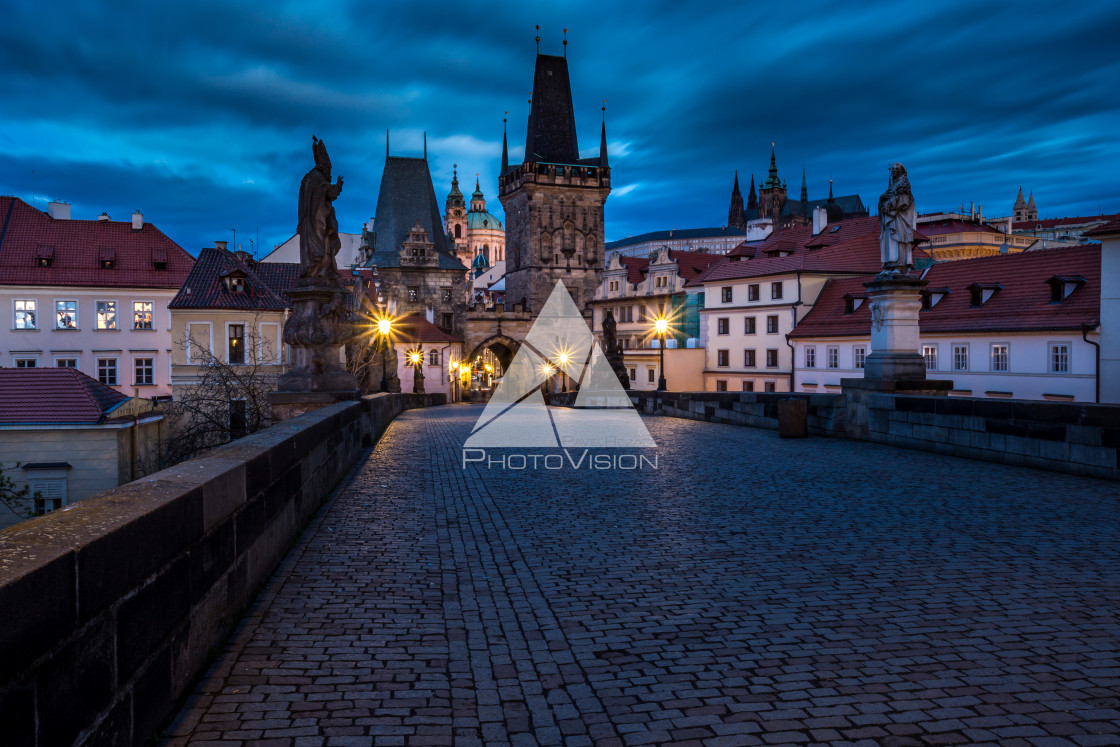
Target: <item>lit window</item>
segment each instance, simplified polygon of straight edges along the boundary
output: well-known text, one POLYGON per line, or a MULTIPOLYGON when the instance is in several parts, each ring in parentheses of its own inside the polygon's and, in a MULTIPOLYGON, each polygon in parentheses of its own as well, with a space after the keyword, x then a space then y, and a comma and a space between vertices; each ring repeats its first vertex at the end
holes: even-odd
POLYGON ((110 386, 118 386, 117 359, 98 359, 97 365, 98 371, 98 380, 103 384, 110 386))
POLYGON ((15 329, 37 329, 37 301, 33 300, 15 300, 15 329))
POLYGON ((135 378, 134 383, 137 385, 154 385, 154 359, 150 358, 137 358, 134 362, 134 366, 135 378))
POLYGON ((922 345, 922 353, 925 364, 926 370, 937 370, 938 362, 938 350, 936 345, 922 345))
POLYGON ((114 330, 118 328, 117 313, 117 301, 96 301, 96 329, 103 330, 114 330))
POLYGON ((149 330, 153 329, 153 302, 133 302, 134 312, 133 329, 138 329, 149 330))
POLYGON ((1069 345, 1065 343, 1056 343, 1050 345, 1050 371, 1053 373, 1069 373, 1069 345))
POLYGON ((853 365, 855 369, 862 369, 865 367, 866 353, 866 348, 861 346, 853 347, 853 365))
POLYGON ((958 371, 965 371, 969 370, 968 354, 969 350, 967 344, 953 345, 953 370, 958 371))
POLYGON ((997 343, 991 344, 991 370, 994 372, 1005 372, 1009 371, 1009 349, 1007 344, 997 343))
POLYGON ((809 346, 804 349, 804 362, 805 368, 816 368, 816 350, 814 346, 809 346))
POLYGON ((244 325, 238 324, 232 324, 228 326, 228 360, 230 364, 244 364, 246 360, 245 345, 245 336, 244 325))
POLYGON ((60 301, 56 301, 56 329, 78 329, 77 308, 77 301, 69 300, 64 300, 60 301))

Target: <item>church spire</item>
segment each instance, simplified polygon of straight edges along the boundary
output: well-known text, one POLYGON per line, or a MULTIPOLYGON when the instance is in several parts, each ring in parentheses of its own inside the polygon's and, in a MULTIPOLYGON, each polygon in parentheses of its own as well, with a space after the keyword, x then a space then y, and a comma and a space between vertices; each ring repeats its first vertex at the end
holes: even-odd
POLYGON ((780 188, 782 185, 778 175, 776 164, 775 145, 772 141, 772 149, 768 177, 764 187, 766 189, 771 189, 780 188))
POLYGON ((754 177, 752 173, 747 202, 747 210, 754 210, 758 208, 754 177))
POLYGON ((800 199, 802 203, 807 203, 808 199, 807 185, 806 176, 806 172, 803 166, 803 178, 801 188, 800 199))
POLYGON ((737 171, 736 170, 734 179, 732 193, 729 207, 728 226, 745 230, 746 224, 742 197, 739 186, 737 171))

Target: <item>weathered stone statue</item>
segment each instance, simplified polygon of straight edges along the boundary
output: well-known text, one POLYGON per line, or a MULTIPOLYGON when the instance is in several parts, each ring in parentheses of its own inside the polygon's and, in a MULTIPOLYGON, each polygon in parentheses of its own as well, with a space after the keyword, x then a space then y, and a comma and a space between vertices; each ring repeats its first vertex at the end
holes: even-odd
POLYGON ((890 167, 891 184, 881 197, 878 204, 881 229, 880 236, 881 255, 884 272, 906 272, 914 266, 912 252, 916 222, 916 207, 909 180, 904 166, 900 163, 893 163, 890 167))
POLYGON ((625 365, 623 351, 620 343, 617 339, 617 329, 612 310, 606 309, 603 320, 603 345, 605 357, 625 390, 631 386, 627 369, 625 365))
POLYGON ((338 285, 338 277, 335 259, 341 245, 333 202, 342 191, 343 177, 339 177, 336 184, 331 184, 331 164, 324 142, 313 136, 313 150, 315 165, 304 177, 300 187, 298 213, 298 232, 300 239, 300 279, 313 280, 315 285, 338 285))
POLYGON ((284 326, 283 339, 291 348, 291 369, 279 378, 276 391, 270 397, 274 420, 284 420, 320 406, 358 395, 357 381, 343 366, 343 346, 349 340, 351 327, 349 293, 341 284, 335 263, 335 256, 341 245, 333 202, 341 193, 343 178, 331 184, 331 165, 324 143, 313 136, 314 166, 302 180, 299 192, 298 217, 301 263, 299 278, 285 294, 292 300, 293 309, 284 326))

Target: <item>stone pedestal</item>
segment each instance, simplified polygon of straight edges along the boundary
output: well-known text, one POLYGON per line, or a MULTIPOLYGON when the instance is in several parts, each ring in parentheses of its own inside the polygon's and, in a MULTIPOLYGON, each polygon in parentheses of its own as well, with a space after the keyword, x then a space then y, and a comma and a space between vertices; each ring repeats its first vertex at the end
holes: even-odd
POLYGON ((356 379, 341 364, 347 309, 347 291, 340 287, 322 284, 291 288, 286 294, 293 300, 293 312, 284 325, 283 339, 292 349, 292 369, 278 378, 277 391, 270 394, 273 422, 290 419, 311 410, 340 401, 358 399, 359 393, 356 379))
POLYGON ((872 313, 871 352, 865 360, 864 378, 873 381, 919 381, 926 379, 926 370, 923 358, 919 351, 919 314, 921 307, 921 290, 928 281, 895 272, 884 272, 870 282, 864 284, 868 291, 868 302, 872 313))

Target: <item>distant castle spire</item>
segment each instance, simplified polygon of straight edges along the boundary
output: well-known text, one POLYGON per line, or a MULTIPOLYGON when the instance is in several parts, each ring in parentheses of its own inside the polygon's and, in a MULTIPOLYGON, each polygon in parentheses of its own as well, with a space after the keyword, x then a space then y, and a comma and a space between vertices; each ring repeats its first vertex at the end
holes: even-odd
POLYGON ((728 217, 728 226, 738 228, 745 230, 746 224, 744 211, 743 200, 739 185, 737 172, 736 170, 734 179, 728 217))
POLYGON ((780 179, 779 179, 776 165, 775 144, 772 142, 772 147, 768 178, 764 185, 764 189, 769 189, 778 188, 782 186, 780 179))
POLYGON ((807 203, 808 199, 807 185, 806 176, 806 172, 803 166, 803 178, 801 188, 800 199, 802 203, 807 203))
POLYGON ((755 179, 752 173, 747 202, 747 210, 755 210, 758 206, 755 184, 755 179))
POLYGON ((1029 200, 1026 207, 1026 220, 1038 220, 1038 212, 1033 195, 1033 190, 1031 190, 1029 200))

